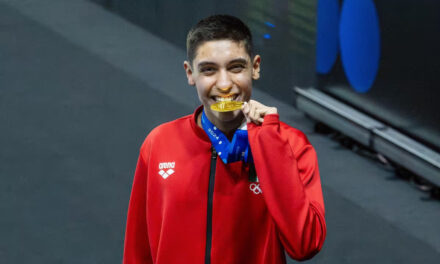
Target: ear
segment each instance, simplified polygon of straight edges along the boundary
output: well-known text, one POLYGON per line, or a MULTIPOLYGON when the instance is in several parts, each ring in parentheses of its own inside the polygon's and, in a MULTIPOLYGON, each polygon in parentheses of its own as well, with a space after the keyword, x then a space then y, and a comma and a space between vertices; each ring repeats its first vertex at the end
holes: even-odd
POLYGON ((253 60, 252 71, 252 77, 254 80, 258 80, 260 77, 260 67, 261 59, 260 55, 256 55, 253 60))
POLYGON ((188 81, 188 83, 189 85, 194 86, 195 84, 193 77, 193 73, 190 63, 188 61, 184 61, 184 65, 183 65, 185 70, 188 81))

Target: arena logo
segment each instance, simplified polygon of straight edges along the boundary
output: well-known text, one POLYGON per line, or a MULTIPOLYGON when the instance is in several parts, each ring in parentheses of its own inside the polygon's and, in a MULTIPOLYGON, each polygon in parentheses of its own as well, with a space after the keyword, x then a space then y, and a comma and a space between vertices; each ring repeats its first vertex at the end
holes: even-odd
POLYGON ((174 170, 175 166, 175 162, 174 161, 172 162, 165 162, 159 163, 159 170, 158 174, 164 179, 166 179, 175 172, 174 170), (167 169, 166 171, 164 170, 167 169))
POLYGON ((171 168, 174 169, 175 167, 175 162, 162 162, 164 163, 159 163, 159 169, 167 169, 171 168))

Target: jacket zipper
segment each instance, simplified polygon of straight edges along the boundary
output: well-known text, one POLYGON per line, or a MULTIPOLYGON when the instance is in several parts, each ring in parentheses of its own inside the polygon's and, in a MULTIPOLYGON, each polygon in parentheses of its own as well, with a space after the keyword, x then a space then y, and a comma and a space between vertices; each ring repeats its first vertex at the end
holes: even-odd
POLYGON ((212 220, 213 200, 213 196, 215 179, 216 165, 217 155, 216 151, 212 146, 211 149, 211 158, 210 169, 209 184, 208 193, 207 216, 207 226, 206 239, 205 260, 205 264, 210 264, 211 262, 210 253, 211 255, 212 237, 212 220))

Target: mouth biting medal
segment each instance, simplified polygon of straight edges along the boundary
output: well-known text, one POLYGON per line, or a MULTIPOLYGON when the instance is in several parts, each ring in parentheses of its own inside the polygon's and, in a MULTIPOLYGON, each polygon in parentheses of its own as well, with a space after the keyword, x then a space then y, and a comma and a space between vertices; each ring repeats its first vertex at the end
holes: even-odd
POLYGON ((213 110, 219 112, 226 112, 233 111, 241 109, 243 102, 237 101, 221 101, 216 103, 215 103, 210 106, 211 110, 213 110))

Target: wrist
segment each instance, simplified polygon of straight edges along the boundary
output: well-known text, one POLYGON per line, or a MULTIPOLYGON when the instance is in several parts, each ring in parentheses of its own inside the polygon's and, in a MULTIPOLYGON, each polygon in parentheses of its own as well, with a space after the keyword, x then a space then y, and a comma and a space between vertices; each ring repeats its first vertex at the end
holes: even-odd
POLYGON ((279 117, 278 113, 273 113, 275 114, 268 114, 264 117, 263 126, 277 124, 279 123, 279 117))

